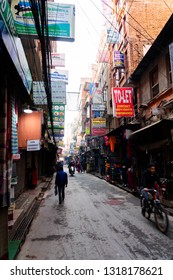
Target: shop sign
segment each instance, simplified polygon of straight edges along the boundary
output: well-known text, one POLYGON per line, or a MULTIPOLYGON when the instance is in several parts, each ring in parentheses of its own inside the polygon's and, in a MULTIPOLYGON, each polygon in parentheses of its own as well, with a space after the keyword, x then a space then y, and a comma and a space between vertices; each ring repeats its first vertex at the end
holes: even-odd
MULTIPOLYGON (((47 21, 49 38, 56 41, 57 40, 73 42, 75 39, 75 5, 63 4, 49 2, 45 1, 46 2, 45 6, 47 10, 47 15, 48 20, 47 21)), ((31 36, 37 39, 38 37, 37 31, 34 22, 34 18, 31 7, 31 1, 27 0, 23 1, 16 0, 12 0, 11 8, 12 12, 15 22, 15 24, 18 34, 26 36, 31 36)), ((37 7, 39 10, 39 5, 37 0, 37 7)))
MULTIPOLYGON (((64 124, 65 112, 65 105, 57 104, 58 103, 53 103, 52 106, 52 114, 53 122, 63 122, 64 124)), ((50 121, 50 118, 47 119, 50 121)))
POLYGON ((11 180, 11 185, 16 185, 17 183, 17 177, 12 177, 11 180))
MULTIPOLYGON (((66 83, 64 82, 59 82, 51 81, 51 88, 52 102, 55 103, 62 104, 66 104, 66 83)), ((42 81, 34 81, 33 84, 33 99, 35 104, 38 105, 47 105, 47 98, 45 90, 44 82, 42 81)))
POLYGON ((108 29, 107 32, 107 43, 118 44, 119 42, 119 33, 117 30, 116 32, 114 28, 112 29, 108 29))
POLYGON ((92 128, 92 136, 102 136, 106 134, 106 128, 92 128))
POLYGON ((9 34, 14 35, 18 34, 16 32, 16 30, 15 25, 12 13, 11 14, 11 10, 9 4, 7 0, 0 0, 0 14, 2 18, 9 33, 9 34))
POLYGON ((16 37, 18 35, 17 34, 13 17, 9 4, 7 0, 0 0, 0 21, 2 17, 3 22, 1 22, 0 35, 9 54, 22 80, 24 85, 26 88, 28 92, 28 94, 30 94, 32 83, 32 79, 30 71, 23 47, 20 38, 16 37))
POLYGON ((67 85, 68 83, 68 72, 67 70, 55 69, 51 69, 50 77, 51 81, 61 81, 66 83, 67 85))
POLYGON ((90 127, 88 126, 87 125, 85 131, 86 135, 90 135, 90 127))
POLYGON ((92 111, 104 111, 105 109, 105 105, 103 104, 92 104, 92 111))
POLYGON ((20 154, 13 154, 12 156, 13 160, 19 160, 20 158, 20 154))
POLYGON ((133 88, 127 88, 123 87, 125 88, 112 88, 112 92, 113 110, 113 116, 116 117, 134 117, 133 97, 133 88))
POLYGON ((40 141, 38 140, 27 140, 27 151, 36 151, 40 150, 40 141))
POLYGON ((92 128, 105 128, 106 126, 106 118, 93 118, 92 121, 92 128))
POLYGON ((103 105, 103 99, 102 90, 103 89, 99 88, 94 87, 93 89, 92 102, 94 104, 98 104, 96 105, 101 104, 103 105))
POLYGON ((114 51, 114 67, 119 68, 124 68, 124 54, 119 51, 114 51))
POLYGON ((92 114, 92 118, 97 118, 101 117, 101 112, 99 111, 93 111, 92 114))
MULTIPOLYGON (((64 127, 64 121, 60 122, 61 121, 53 121, 53 127, 63 129, 64 127)), ((51 123, 49 120, 48 122, 48 126, 50 129, 51 125, 51 123)))
POLYGON ((51 53, 52 62, 52 66, 55 67, 65 67, 65 54, 61 53, 62 54, 58 53, 51 53))

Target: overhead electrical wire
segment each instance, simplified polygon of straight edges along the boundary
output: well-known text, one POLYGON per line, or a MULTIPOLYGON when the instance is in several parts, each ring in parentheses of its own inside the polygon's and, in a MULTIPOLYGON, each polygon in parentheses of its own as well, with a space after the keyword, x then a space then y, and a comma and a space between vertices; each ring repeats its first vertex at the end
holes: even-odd
MULTIPOLYGON (((92 0, 89 1, 92 2, 92 3, 105 18, 110 24, 110 21, 102 12, 92 0)), ((139 55, 143 57, 143 54, 137 49, 133 46, 133 49, 137 51, 139 54, 139 55)), ((134 27, 134 26, 129 24, 130 23, 126 21, 127 23, 128 24, 133 28, 138 32, 140 32, 139 30, 134 27)), ((107 3, 105 1, 104 4, 105 4, 111 9, 113 8, 107 3)), ((114 29, 118 31, 120 35, 124 35, 120 33, 118 29, 114 26, 113 27, 114 29)), ((124 11, 128 12, 129 12, 129 11, 132 6, 133 1, 132 1, 131 5, 128 11, 126 10, 124 11)), ((158 72, 163 75, 165 78, 166 76, 166 75, 160 71, 158 72)), ((140 33, 144 38, 148 40, 144 34, 140 33)), ((143 28, 145 30, 146 34, 148 32, 143 28)), ((154 40, 150 35, 149 36, 154 40)), ((97 73, 95 76, 96 78, 97 73)), ((170 56, 171 60, 172 60, 172 59, 170 56)), ((130 13, 129 14, 130 16, 130 13)), ((112 24, 111 25, 112 27, 112 24)), ((95 81, 95 78, 94 79, 95 81)))
POLYGON ((33 0, 29 0, 31 5, 31 9, 32 11, 39 40, 40 40, 41 48, 42 61, 43 73, 43 77, 47 99, 47 103, 50 120, 52 133, 54 144, 56 144, 54 133, 53 125, 52 106, 51 86, 50 75, 50 71, 49 58, 50 56, 49 51, 50 53, 49 43, 48 24, 47 5, 47 1, 33 0))
MULTIPOLYGON (((123 36, 125 35, 121 34, 119 30, 117 29, 119 28, 116 28, 113 24, 104 14, 97 6, 92 0, 89 1, 98 9, 98 10, 103 16, 106 20, 108 23, 109 21, 111 28, 112 26, 114 30, 118 31, 118 33, 123 36)), ((133 47, 137 52, 141 55, 141 54, 138 49, 133 47)), ((97 72, 95 75, 94 81, 97 75, 97 72)), ((105 43, 104 50, 105 48, 107 43, 105 43)), ((113 8, 107 4, 111 9, 113 8)), ((102 57, 103 52, 103 50, 101 55, 102 57)), ((113 39, 113 34, 112 37, 113 39)), ((103 69, 103 66, 102 67, 103 69)))

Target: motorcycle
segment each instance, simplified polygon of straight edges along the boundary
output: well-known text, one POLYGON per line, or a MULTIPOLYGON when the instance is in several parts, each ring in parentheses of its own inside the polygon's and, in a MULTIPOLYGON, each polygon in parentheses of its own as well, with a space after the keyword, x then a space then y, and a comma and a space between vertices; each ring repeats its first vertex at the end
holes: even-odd
POLYGON ((74 166, 70 166, 69 168, 69 172, 71 176, 73 176, 75 172, 75 167, 74 166))
MULTIPOLYGON (((153 212, 156 226, 162 233, 166 233, 168 231, 169 225, 168 215, 167 212, 163 206, 160 201, 161 200, 157 198, 157 192, 155 189, 151 190, 151 189, 144 188, 144 191, 147 191, 149 196, 148 205, 145 212, 145 216, 148 220, 153 212)), ((144 201, 145 199, 143 195, 141 193, 140 198, 141 209, 145 208, 144 207, 144 201)))

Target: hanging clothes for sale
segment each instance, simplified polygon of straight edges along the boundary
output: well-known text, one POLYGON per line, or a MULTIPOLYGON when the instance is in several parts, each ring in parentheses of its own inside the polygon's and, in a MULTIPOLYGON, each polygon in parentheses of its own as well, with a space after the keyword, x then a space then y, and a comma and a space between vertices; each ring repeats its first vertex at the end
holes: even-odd
POLYGON ((114 152, 115 148, 116 140, 116 136, 113 135, 109 137, 110 148, 111 152, 114 152))

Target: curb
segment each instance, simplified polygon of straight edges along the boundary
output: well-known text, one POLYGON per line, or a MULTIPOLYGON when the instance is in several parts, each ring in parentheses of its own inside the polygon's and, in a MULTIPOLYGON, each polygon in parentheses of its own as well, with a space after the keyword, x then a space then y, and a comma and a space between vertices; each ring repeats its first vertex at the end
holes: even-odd
POLYGON ((40 185, 38 186, 39 188, 37 192, 35 189, 35 194, 29 194, 28 198, 23 202, 21 206, 22 207, 21 211, 22 210, 20 214, 14 223, 13 227, 12 228, 9 232, 9 247, 8 245, 9 258, 10 260, 14 260, 19 252, 23 243, 24 243, 27 233, 28 235, 29 229, 36 214, 44 197, 45 192, 50 188, 50 185, 52 181, 53 177, 45 181, 42 187, 39 187, 40 185))

